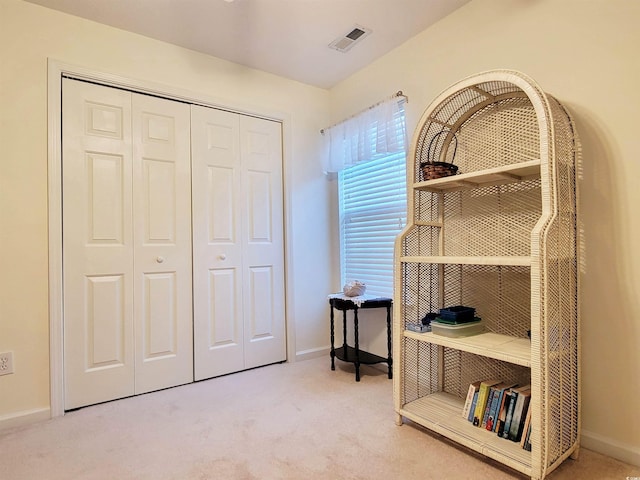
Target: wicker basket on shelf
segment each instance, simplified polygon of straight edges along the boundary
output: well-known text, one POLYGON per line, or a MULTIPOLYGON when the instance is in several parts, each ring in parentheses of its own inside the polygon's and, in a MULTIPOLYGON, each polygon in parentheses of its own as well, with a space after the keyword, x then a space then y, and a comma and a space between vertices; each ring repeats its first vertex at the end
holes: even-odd
POLYGON ((436 179, 457 174, 458 168, 453 162, 457 148, 457 138, 453 132, 444 131, 440 131, 430 140, 427 152, 427 161, 419 163, 422 173, 422 177, 423 181, 436 179), (446 156, 447 149, 443 148, 446 142, 448 147, 447 139, 454 139, 454 146, 453 153, 451 157, 451 162, 439 161, 434 161, 439 145, 442 157, 446 156), (441 139, 442 134, 447 134, 447 138, 441 139))

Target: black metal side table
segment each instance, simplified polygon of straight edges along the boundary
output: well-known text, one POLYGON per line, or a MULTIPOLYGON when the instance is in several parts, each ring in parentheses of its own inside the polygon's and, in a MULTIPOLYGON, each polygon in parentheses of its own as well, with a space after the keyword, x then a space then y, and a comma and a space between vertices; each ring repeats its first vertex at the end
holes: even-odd
POLYGON ((335 358, 347 362, 352 362, 355 366, 355 378, 358 383, 360 380, 360 364, 368 364, 387 363, 388 367, 388 378, 392 380, 392 355, 391 332, 391 315, 392 299, 383 297, 373 297, 369 299, 356 301, 348 297, 337 294, 329 298, 331 309, 330 321, 331 333, 331 370, 335 370, 335 358), (359 349, 359 334, 358 313, 359 309, 369 309, 371 308, 386 308, 387 312, 386 320, 387 324, 387 337, 388 357, 386 358, 359 349), (334 308, 343 312, 343 346, 335 349, 334 345, 334 337, 335 333, 334 320, 334 308), (353 310, 354 332, 354 347, 347 344, 347 310, 353 310))

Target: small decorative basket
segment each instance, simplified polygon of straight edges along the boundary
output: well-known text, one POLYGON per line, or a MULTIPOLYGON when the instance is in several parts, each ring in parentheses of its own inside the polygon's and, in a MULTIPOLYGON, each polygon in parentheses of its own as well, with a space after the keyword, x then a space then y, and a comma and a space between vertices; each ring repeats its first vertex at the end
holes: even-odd
POLYGON ((425 181, 455 175, 458 170, 458 166, 454 165, 453 162, 457 149, 458 141, 454 133, 453 138, 455 141, 453 154, 451 163, 435 161, 431 159, 435 157, 436 148, 434 146, 433 157, 431 152, 434 142, 443 134, 447 134, 450 132, 442 131, 432 137, 427 150, 427 161, 420 163, 422 174, 422 179, 425 181))
POLYGON ((366 290, 366 285, 359 281, 355 280, 344 285, 343 290, 344 295, 351 297, 359 296, 364 294, 366 290))

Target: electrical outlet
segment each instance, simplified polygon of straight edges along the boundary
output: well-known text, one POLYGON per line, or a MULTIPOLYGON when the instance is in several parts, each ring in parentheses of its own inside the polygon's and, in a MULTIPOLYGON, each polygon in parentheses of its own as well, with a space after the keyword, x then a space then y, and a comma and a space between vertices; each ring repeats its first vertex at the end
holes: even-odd
POLYGON ((5 352, 0 354, 0 376, 3 375, 10 374, 14 373, 13 360, 13 352, 5 352))

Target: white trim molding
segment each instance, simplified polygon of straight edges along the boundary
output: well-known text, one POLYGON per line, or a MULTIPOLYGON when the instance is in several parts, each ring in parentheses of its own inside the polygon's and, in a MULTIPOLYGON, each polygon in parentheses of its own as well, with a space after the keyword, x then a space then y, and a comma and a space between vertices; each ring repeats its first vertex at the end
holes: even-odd
POLYGON ((295 357, 295 361, 302 361, 325 356, 327 357, 327 361, 329 362, 330 356, 330 347, 328 346, 323 347, 305 350, 298 352, 296 352, 295 357))
POLYGON ((24 426, 43 421, 49 420, 52 416, 49 408, 42 408, 38 409, 34 409, 15 413, 8 415, 0 416, 0 431, 11 428, 24 426))
POLYGON ((46 410, 51 417, 64 415, 64 371, 63 356, 64 348, 63 323, 62 204, 61 170, 62 162, 61 140, 62 84, 63 76, 102 84, 198 105, 226 110, 276 121, 282 124, 283 147, 284 227, 285 251, 285 316, 288 362, 296 358, 294 321, 290 317, 293 310, 293 254, 291 250, 292 226, 292 196, 289 182, 292 177, 292 164, 290 160, 292 140, 291 131, 291 115, 285 112, 244 105, 232 100, 215 98, 202 93, 189 91, 176 87, 128 78, 69 64, 48 58, 48 213, 49 293, 50 357, 50 409, 46 410))
POLYGON ((640 466, 640 449, 636 446, 622 443, 611 438, 592 432, 582 429, 581 434, 581 439, 580 443, 582 447, 613 458, 632 465, 640 466))
POLYGON ((61 113, 62 109, 61 100, 63 66, 50 60, 48 64, 48 202, 48 259, 49 263, 48 276, 49 306, 50 352, 50 414, 53 418, 64 414, 64 379, 63 356, 63 309, 62 254, 62 225, 61 130, 61 113))

